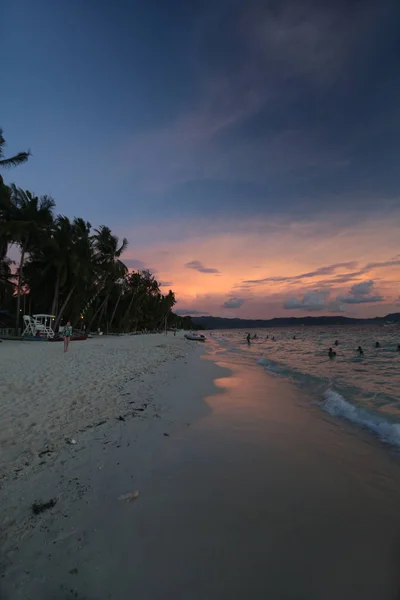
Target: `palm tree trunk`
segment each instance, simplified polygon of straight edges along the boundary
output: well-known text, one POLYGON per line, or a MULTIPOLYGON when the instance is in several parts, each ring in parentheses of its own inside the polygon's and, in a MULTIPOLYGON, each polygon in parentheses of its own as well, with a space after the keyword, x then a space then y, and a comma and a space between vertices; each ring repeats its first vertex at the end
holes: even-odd
POLYGON ((75 286, 73 286, 67 295, 67 296, 63 303, 57 316, 55 320, 54 327, 54 331, 56 332, 63 315, 65 309, 75 289, 75 286))
POLYGON ((110 292, 109 292, 105 299, 104 303, 103 304, 102 308, 98 321, 98 326, 100 326, 101 320, 102 319, 107 307, 110 294, 110 292))
POLYGON ((51 310, 51 315, 55 315, 57 309, 58 301, 59 290, 60 276, 60 272, 58 269, 55 285, 54 293, 51 310))
POLYGON ((127 318, 130 312, 135 296, 134 292, 133 294, 132 292, 132 297, 129 304, 127 309, 124 315, 123 322, 125 324, 126 324, 127 318))
POLYGON ((123 294, 123 292, 122 291, 119 295, 116 303, 113 310, 110 321, 109 322, 111 328, 116 312, 117 309, 120 301, 123 294))
MULTIPOLYGON (((133 302, 135 298, 135 295, 133 294, 132 298, 126 311, 123 319, 124 323, 129 315, 133 302)), ((146 296, 145 292, 139 299, 136 308, 138 310, 140 308, 146 296)))
POLYGON ((22 281, 23 269, 24 259, 29 239, 28 235, 22 247, 21 252, 20 262, 18 272, 18 281, 17 296, 16 319, 16 335, 18 335, 18 332, 20 320, 20 303, 21 299, 22 281))
POLYGON ((99 306, 95 312, 90 322, 89 323, 87 328, 89 332, 94 321, 100 311, 103 307, 107 299, 107 296, 106 298, 99 306))

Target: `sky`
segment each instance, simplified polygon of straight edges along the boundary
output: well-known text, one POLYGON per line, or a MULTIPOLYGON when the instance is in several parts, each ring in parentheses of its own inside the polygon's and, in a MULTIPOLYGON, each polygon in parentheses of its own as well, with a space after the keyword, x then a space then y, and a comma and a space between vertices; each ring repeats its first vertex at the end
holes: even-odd
POLYGON ((400 311, 400 50, 400 3, 396 0, 338 0, 327 2, 312 0, 168 0, 70 0, 66 2, 20 0, 1 5, 3 53, 0 123, 8 143, 5 154, 30 149, 33 153, 28 163, 3 174, 6 181, 37 193, 54 196, 58 213, 86 218, 95 226, 105 224, 130 243, 123 259, 131 269, 151 268, 165 291, 175 290, 179 313, 249 318, 330 314, 374 316, 400 311))

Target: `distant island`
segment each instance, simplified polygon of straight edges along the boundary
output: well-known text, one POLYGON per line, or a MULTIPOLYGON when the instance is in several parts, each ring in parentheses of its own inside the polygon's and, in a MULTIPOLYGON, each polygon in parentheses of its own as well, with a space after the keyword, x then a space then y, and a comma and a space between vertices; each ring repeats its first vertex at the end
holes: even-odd
POLYGON ((393 313, 385 316, 365 319, 359 318, 352 318, 341 316, 321 316, 315 317, 311 316, 301 317, 291 317, 275 318, 267 320, 256 319, 224 318, 208 316, 190 317, 196 327, 206 330, 217 329, 247 329, 258 328, 281 327, 310 326, 336 326, 372 324, 382 325, 387 324, 400 324, 400 313, 393 313))

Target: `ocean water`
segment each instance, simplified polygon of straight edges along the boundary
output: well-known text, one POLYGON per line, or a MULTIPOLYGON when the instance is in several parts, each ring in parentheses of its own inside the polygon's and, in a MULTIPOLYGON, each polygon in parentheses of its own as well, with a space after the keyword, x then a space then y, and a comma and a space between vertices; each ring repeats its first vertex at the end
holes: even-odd
POLYGON ((256 333, 258 339, 252 340, 250 346, 246 342, 247 331, 241 330, 211 331, 211 341, 219 346, 220 351, 234 353, 237 358, 255 363, 270 374, 287 379, 300 386, 310 395, 310 401, 318 403, 321 409, 335 417, 344 419, 377 435, 384 442, 400 447, 400 352, 396 349, 400 341, 400 326, 349 326, 345 327, 305 327, 250 330, 251 337, 256 333), (333 360, 329 358, 328 351, 331 346, 338 354, 333 360), (360 357, 356 351, 359 345, 363 348, 364 355, 360 357), (374 347, 378 340, 381 348, 374 347), (339 343, 338 347, 334 345, 336 339, 339 343))

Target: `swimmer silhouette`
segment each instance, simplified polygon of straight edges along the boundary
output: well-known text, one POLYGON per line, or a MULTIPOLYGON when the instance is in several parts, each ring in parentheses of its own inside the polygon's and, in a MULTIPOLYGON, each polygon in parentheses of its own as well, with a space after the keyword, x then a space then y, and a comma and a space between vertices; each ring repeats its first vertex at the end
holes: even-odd
POLYGON ((329 350, 328 354, 329 358, 333 358, 336 357, 336 352, 331 348, 329 348, 329 350))
POLYGON ((335 340, 334 345, 336 346, 340 345, 339 344, 338 340, 335 340))
POLYGON ((376 348, 380 348, 380 344, 378 340, 375 345, 376 348))
POLYGON ((248 345, 250 345, 251 341, 251 337, 249 333, 248 333, 246 338, 247 340, 248 345))
POLYGON ((358 355, 362 355, 364 354, 362 349, 360 345, 357 350, 357 352, 360 354, 358 355))

